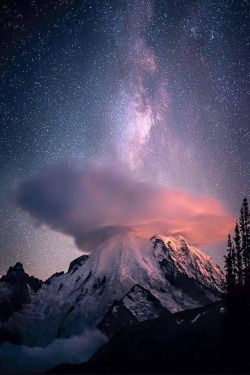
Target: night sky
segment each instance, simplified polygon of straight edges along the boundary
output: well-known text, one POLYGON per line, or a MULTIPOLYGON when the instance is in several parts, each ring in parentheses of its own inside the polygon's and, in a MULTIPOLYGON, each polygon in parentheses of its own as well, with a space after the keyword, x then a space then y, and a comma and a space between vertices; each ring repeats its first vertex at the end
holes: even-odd
MULTIPOLYGON (((20 260, 28 272, 44 279, 56 271, 66 270, 70 261, 82 253, 74 241, 75 233, 54 222, 49 226, 47 216, 37 221, 37 212, 32 212, 29 197, 20 195, 27 181, 32 181, 45 173, 45 188, 57 172, 41 172, 50 168, 62 168, 62 162, 80 166, 101 164, 105 170, 122 168, 132 178, 169 189, 181 189, 185 194, 199 197, 200 193, 217 202, 214 207, 220 205, 236 219, 243 197, 250 197, 250 177, 249 72, 249 5, 243 0, 234 1, 222 0, 173 1, 147 0, 50 1, 42 0, 18 1, 2 0, 1 5, 1 132, 0 144, 1 164, 0 274, 5 273, 9 266, 20 260), (15 195, 18 189, 19 199, 15 195)), ((223 264, 223 245, 216 239, 213 244, 203 248, 219 263, 223 264)), ((77 194, 80 184, 74 173, 73 180, 77 182, 77 194)), ((111 224, 117 225, 113 216, 111 224)))

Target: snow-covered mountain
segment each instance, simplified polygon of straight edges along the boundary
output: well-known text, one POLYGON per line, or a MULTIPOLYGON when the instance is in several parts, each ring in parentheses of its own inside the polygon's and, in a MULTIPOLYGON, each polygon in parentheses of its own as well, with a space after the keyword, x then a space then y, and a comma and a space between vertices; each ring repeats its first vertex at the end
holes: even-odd
POLYGON ((141 238, 134 233, 130 232, 125 234, 117 234, 110 237, 103 242, 88 256, 84 256, 73 262, 67 273, 58 273, 46 281, 38 291, 31 290, 29 300, 20 311, 15 312, 8 321, 1 324, 0 329, 11 330, 15 329, 23 338, 23 342, 27 345, 46 345, 56 338, 69 336, 81 333, 85 327, 94 327, 102 323, 106 317, 106 324, 117 312, 116 306, 123 309, 133 321, 141 321, 158 316, 204 305, 219 298, 223 289, 224 279, 220 268, 205 254, 193 246, 182 237, 175 238, 156 235, 149 239, 141 238))

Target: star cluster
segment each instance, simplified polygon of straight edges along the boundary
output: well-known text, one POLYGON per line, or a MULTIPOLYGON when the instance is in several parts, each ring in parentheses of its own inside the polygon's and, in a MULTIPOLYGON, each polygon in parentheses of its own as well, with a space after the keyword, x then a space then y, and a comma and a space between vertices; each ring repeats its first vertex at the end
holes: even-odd
MULTIPOLYGON (((75 160, 81 163, 103 162, 107 165, 118 161, 124 164, 138 177, 165 185, 181 188, 191 193, 206 194, 223 202, 236 215, 244 195, 250 197, 250 168, 249 83, 249 9, 246 1, 186 0, 171 1, 155 0, 72 0, 46 1, 35 0, 24 2, 3 0, 1 4, 1 70, 1 127, 0 144, 2 181, 0 190, 1 206, 0 240, 1 254, 0 271, 1 275, 14 262, 21 261, 29 272, 43 278, 56 271, 67 268, 69 262, 79 254, 71 238, 35 225, 26 214, 11 203, 11 191, 28 178, 35 175, 46 166, 58 164, 63 160, 75 160)), ((217 261, 222 262, 223 249, 216 246, 207 250, 217 261)))

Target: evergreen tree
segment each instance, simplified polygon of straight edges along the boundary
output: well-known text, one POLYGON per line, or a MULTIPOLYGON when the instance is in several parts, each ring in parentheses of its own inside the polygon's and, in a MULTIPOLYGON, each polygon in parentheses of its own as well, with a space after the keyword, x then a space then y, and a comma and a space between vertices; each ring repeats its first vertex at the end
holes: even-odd
POLYGON ((250 212, 247 198, 244 198, 241 206, 239 222, 236 221, 235 230, 235 234, 233 238, 234 244, 232 242, 230 234, 228 237, 228 241, 227 254, 225 257, 225 265, 227 282, 229 289, 232 288, 232 285, 237 286, 238 291, 240 286, 246 286, 247 283, 250 288, 250 212))
POLYGON ((234 252, 233 244, 231 239, 231 235, 229 233, 228 237, 227 254, 225 257, 225 261, 226 279, 226 283, 227 291, 228 293, 232 292, 233 289, 235 284, 234 263, 233 255, 234 257, 233 250, 234 252))
POLYGON ((235 247, 232 243, 232 266, 233 280, 234 286, 236 285, 237 275, 236 259, 236 254, 235 247))
POLYGON ((241 236, 242 242, 242 256, 244 264, 244 268, 249 268, 250 266, 250 215, 248 203, 247 198, 244 198, 243 201, 240 213, 240 220, 239 218, 241 236))
POLYGON ((227 373, 236 372, 235 369, 242 373, 249 371, 249 347, 245 343, 249 341, 250 333, 250 322, 249 318, 250 314, 250 217, 247 199, 244 198, 240 212, 239 224, 236 221, 235 230, 235 234, 233 238, 233 245, 230 236, 228 237, 227 254, 225 258, 227 292, 225 298, 225 314, 223 318, 222 333, 222 342, 221 346, 223 367, 226 365, 227 373), (232 359, 230 363, 229 358, 232 359))
POLYGON ((236 220, 235 230, 235 234, 234 238, 235 246, 236 267, 237 273, 237 284, 240 285, 238 286, 243 285, 243 262, 242 255, 241 238, 239 226, 237 221, 236 220))

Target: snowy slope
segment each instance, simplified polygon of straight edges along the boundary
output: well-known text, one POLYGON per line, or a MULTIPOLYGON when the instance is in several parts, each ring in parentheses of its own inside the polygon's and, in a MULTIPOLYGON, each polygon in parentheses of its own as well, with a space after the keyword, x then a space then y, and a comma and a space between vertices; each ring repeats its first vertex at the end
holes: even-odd
POLYGON ((108 336, 112 336, 118 331, 125 327, 127 327, 138 322, 146 320, 153 319, 163 316, 167 316, 172 315, 168 309, 162 305, 158 299, 152 295, 152 293, 148 290, 139 285, 135 285, 121 300, 115 301, 97 327, 108 336))
MULTIPOLYGON (((190 308, 201 306, 218 298, 223 286, 223 276, 218 266, 206 255, 191 245, 183 237, 176 238, 160 236, 154 236, 151 240, 139 237, 133 233, 112 235, 98 246, 78 268, 74 267, 70 272, 54 277, 36 293, 32 294, 30 302, 24 306, 22 310, 14 314, 4 326, 9 327, 16 327, 23 337, 24 342, 28 345, 46 345, 57 337, 68 337, 72 335, 81 333, 86 326, 93 327, 99 323, 114 303, 122 299, 136 285, 140 286, 150 293, 165 308, 171 312, 175 312, 190 308)), ((133 295, 133 300, 124 298, 124 303, 127 309, 139 320, 144 320, 155 314, 156 303, 150 303, 146 306, 135 302, 137 298, 142 298, 140 287, 133 295)))
POLYGON ((180 272, 184 273, 191 278, 197 279, 202 283, 208 287, 214 287, 221 290, 223 286, 221 278, 221 271, 218 265, 214 262, 211 259, 208 255, 201 251, 197 248, 193 246, 185 239, 181 235, 177 238, 171 237, 166 237, 158 235, 153 236, 152 240, 157 253, 159 253, 159 257, 162 257, 162 252, 161 250, 165 248, 165 254, 169 253, 169 258, 172 260, 176 267, 180 272))

